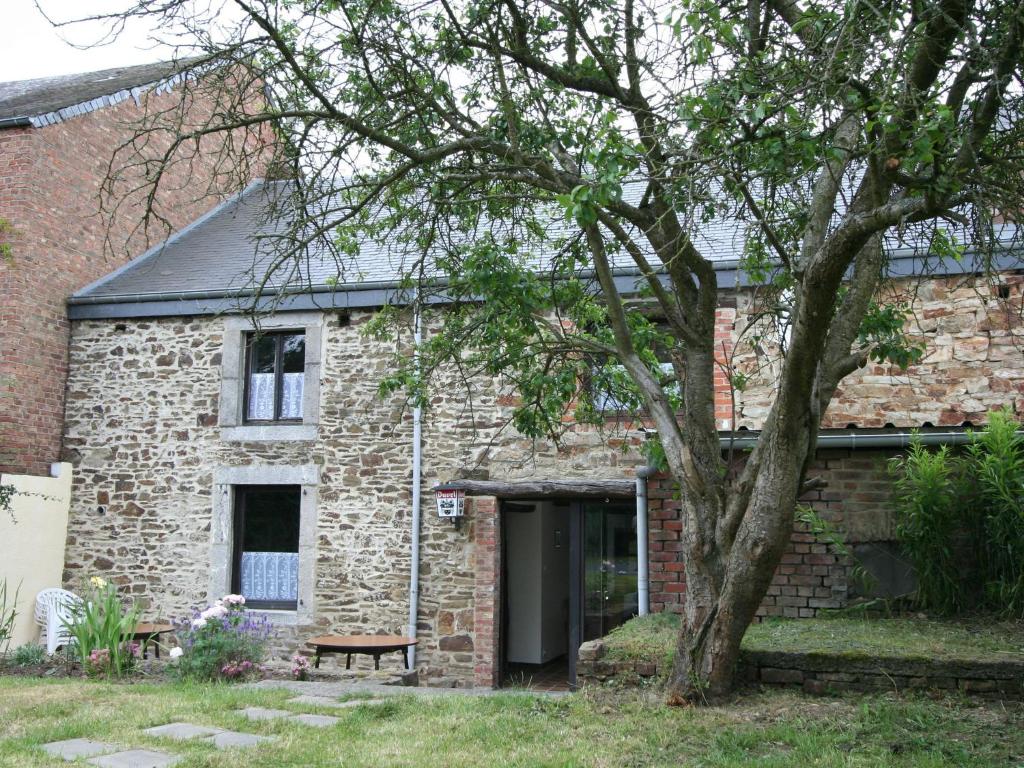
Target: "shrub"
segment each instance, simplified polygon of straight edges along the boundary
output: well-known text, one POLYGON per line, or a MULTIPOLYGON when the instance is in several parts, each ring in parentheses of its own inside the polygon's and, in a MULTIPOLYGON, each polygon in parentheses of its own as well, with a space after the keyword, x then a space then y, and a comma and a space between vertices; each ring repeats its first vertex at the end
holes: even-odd
POLYGON ((82 605, 75 610, 67 626, 72 636, 74 650, 87 673, 93 676, 119 677, 129 673, 134 669, 139 656, 137 644, 129 641, 140 618, 139 607, 125 608, 115 585, 99 577, 93 577, 90 581, 90 588, 82 605))
POLYGON ((915 569, 918 582, 916 598, 919 606, 945 613, 954 613, 966 607, 965 586, 958 572, 958 559, 955 544, 959 529, 963 528, 960 512, 956 507, 957 473, 954 458, 946 445, 933 452, 928 450, 915 434, 906 455, 892 459, 891 470, 895 476, 897 524, 896 531, 904 552, 915 569))
POLYGON ((968 486, 968 509, 975 511, 983 537, 978 547, 981 600, 987 605, 1015 618, 1024 618, 1024 438, 1019 431, 1020 427, 1006 411, 992 413, 987 429, 974 433, 966 455, 966 478, 968 486))
POLYGON ((47 655, 45 646, 34 643, 27 643, 16 648, 11 656, 11 665, 18 667, 29 667, 42 665, 47 660, 47 655))
POLYGON ((991 610, 1007 618, 1024 618, 1024 437, 1009 411, 992 412, 987 429, 971 433, 970 443, 962 455, 955 455, 946 447, 929 452, 915 436, 907 456, 894 459, 891 465, 896 487, 897 532, 907 556, 918 574, 917 604, 940 613, 956 613, 978 608, 991 610))
POLYGON ((175 672, 182 679, 209 681, 214 680, 238 681, 260 675, 264 671, 261 662, 266 658, 266 647, 272 633, 272 627, 265 617, 254 618, 246 612, 243 596, 227 595, 204 610, 195 612, 192 618, 179 623, 179 628, 176 634, 181 652, 173 654, 175 672))

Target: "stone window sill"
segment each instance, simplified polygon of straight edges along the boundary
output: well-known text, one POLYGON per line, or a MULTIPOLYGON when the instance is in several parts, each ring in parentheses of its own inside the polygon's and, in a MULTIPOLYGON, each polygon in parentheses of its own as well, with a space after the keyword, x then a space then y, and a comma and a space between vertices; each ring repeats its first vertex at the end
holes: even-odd
POLYGON ((266 618, 271 624, 279 626, 295 626, 299 624, 298 611, 290 610, 278 610, 254 608, 247 611, 251 615, 258 616, 266 618))
POLYGON ((313 441, 317 439, 318 426, 314 424, 287 424, 283 425, 246 425, 227 427, 222 427, 220 431, 221 440, 236 442, 248 441, 255 442, 286 441, 313 441))

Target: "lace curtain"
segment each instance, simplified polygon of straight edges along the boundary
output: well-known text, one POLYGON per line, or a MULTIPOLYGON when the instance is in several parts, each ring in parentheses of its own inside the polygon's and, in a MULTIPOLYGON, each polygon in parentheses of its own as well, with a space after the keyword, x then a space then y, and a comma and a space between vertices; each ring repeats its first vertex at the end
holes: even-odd
MULTIPOLYGON (((274 373, 255 373, 250 376, 249 389, 248 418, 254 420, 274 420, 275 378, 274 373)), ((284 373, 282 378, 281 419, 301 419, 303 394, 304 372, 284 373)))
POLYGON ((241 593, 247 600, 290 601, 297 601, 298 553, 278 552, 243 552, 241 559, 241 593))

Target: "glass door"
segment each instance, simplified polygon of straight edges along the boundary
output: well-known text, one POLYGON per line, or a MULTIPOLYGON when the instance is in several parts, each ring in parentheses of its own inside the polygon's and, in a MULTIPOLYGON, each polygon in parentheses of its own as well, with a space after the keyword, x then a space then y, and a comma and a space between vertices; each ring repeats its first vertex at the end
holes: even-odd
POLYGON ((638 613, 638 585, 636 519, 636 504, 586 503, 582 505, 582 565, 583 611, 582 641, 600 638, 638 613))

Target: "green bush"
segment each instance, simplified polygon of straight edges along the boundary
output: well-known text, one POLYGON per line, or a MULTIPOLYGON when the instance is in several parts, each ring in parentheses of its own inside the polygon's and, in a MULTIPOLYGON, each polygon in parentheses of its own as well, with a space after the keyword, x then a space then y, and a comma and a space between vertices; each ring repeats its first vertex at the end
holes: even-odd
POLYGON ((129 641, 140 618, 140 610, 136 607, 125 609, 115 585, 99 577, 93 577, 90 581, 90 590, 81 607, 75 610, 67 626, 73 638, 74 651, 86 672, 93 676, 119 677, 130 673, 138 660, 139 652, 138 644, 129 641))
POLYGON ((195 612, 192 618, 181 623, 177 633, 178 646, 170 654, 175 663, 172 669, 180 679, 204 681, 222 680, 237 681, 259 676, 264 671, 261 662, 265 659, 268 642, 273 628, 264 616, 254 617, 247 613, 242 595, 227 595, 204 610, 195 612))
POLYGON ((1024 618, 1024 440, 1010 412, 992 412, 988 428, 972 433, 968 448, 959 456, 945 446, 930 452, 915 435, 907 455, 891 460, 896 489, 897 534, 918 578, 917 602, 920 607, 945 614, 959 613, 977 609, 991 610, 1006 618, 1024 618))
POLYGON ((24 667, 37 666, 42 664, 47 660, 47 655, 45 646, 34 643, 30 643, 19 646, 15 649, 11 656, 10 663, 16 667, 24 667))

